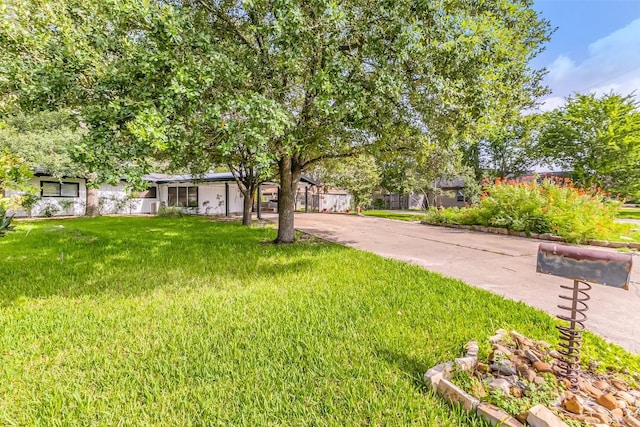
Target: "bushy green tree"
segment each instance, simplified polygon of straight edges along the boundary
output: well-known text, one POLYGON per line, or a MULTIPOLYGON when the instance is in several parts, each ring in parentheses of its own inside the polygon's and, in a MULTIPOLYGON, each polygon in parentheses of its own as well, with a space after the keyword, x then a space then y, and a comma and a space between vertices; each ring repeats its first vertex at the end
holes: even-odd
POLYGON ((132 0, 108 1, 52 0, 41 2, 18 0, 3 5, 0 42, 5 48, 1 66, 0 91, 26 108, 70 106, 79 110, 90 131, 83 143, 84 161, 104 177, 127 176, 131 182, 149 169, 149 159, 168 156, 187 167, 202 156, 228 152, 223 144, 250 144, 250 152, 259 158, 269 158, 276 170, 281 189, 277 242, 293 242, 295 194, 301 173, 321 160, 374 152, 423 151, 424 133, 444 143, 476 132, 506 110, 531 103, 542 91, 539 72, 529 68, 529 61, 549 37, 549 25, 534 12, 531 0, 507 0, 469 3, 450 0, 427 2, 400 0, 384 3, 361 0, 339 3, 322 0, 288 1, 255 0, 250 2, 195 0, 172 2, 132 0), (261 118, 247 119, 248 106, 258 104, 261 118), (243 126, 232 126, 232 121, 241 121, 243 126))
POLYGON ((342 159, 328 159, 318 164, 312 171, 312 176, 318 180, 323 186, 340 188, 345 190, 353 196, 352 203, 353 207, 370 205, 373 191, 380 186, 380 169, 374 157, 370 155, 360 155, 354 157, 342 159))
POLYGON ((541 115, 534 114, 523 116, 519 115, 509 122, 488 130, 480 139, 464 146, 463 162, 473 168, 476 178, 481 179, 486 177, 497 178, 517 177, 525 175, 533 171, 540 159, 536 144, 542 122, 541 115))
POLYGON ((636 198, 640 196, 640 113, 637 102, 632 95, 626 96, 612 93, 599 97, 593 94, 576 94, 568 99, 566 105, 547 114, 539 139, 538 149, 548 164, 559 166, 570 172, 574 182, 578 185, 585 187, 598 186, 608 191, 625 197, 636 198))
POLYGON ((0 150, 8 151, 21 158, 33 169, 40 168, 55 177, 72 176, 82 175, 82 167, 75 163, 72 158, 74 146, 80 142, 81 136, 75 122, 68 112, 60 111, 26 114, 22 113, 8 116, 0 120, 0 150))
POLYGON ((6 151, 0 151, 0 238, 10 229, 13 215, 7 216, 7 211, 12 208, 18 208, 22 199, 34 190, 29 186, 29 180, 33 174, 31 170, 22 159, 6 151))

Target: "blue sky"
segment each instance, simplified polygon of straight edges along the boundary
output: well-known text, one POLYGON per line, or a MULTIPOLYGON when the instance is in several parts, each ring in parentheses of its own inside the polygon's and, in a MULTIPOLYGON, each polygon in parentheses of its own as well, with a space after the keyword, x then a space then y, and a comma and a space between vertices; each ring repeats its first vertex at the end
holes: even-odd
POLYGON ((538 10, 557 29, 546 46, 546 50, 533 60, 532 65, 537 68, 545 67, 549 72, 545 79, 545 83, 553 92, 542 99, 541 110, 549 110, 563 104, 565 98, 575 92, 594 92, 600 94, 612 91, 626 95, 635 90, 636 96, 640 101, 640 0, 535 0, 534 9, 538 10))

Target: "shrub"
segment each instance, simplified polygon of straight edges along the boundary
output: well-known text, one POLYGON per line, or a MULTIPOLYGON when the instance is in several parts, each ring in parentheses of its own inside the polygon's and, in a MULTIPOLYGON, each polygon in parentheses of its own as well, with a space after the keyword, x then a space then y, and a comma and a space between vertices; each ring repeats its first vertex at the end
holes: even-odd
POLYGON ((602 238, 614 230, 616 213, 621 203, 614 200, 598 189, 577 189, 568 178, 545 178, 540 182, 535 176, 518 181, 513 180, 507 181, 498 179, 491 183, 486 183, 484 192, 479 203, 470 208, 459 209, 455 208, 432 211, 429 219, 437 223, 477 225, 498 227, 529 233, 551 233, 562 236, 570 242, 580 243, 589 239, 602 238))
POLYGON ((12 229, 11 222, 13 218, 13 215, 7 216, 6 214, 6 210, 2 207, 0 205, 0 237, 3 237, 6 233, 12 229))
POLYGON ((185 216, 185 214, 181 209, 174 207, 161 207, 158 212, 157 215, 158 217, 171 218, 179 218, 185 216))

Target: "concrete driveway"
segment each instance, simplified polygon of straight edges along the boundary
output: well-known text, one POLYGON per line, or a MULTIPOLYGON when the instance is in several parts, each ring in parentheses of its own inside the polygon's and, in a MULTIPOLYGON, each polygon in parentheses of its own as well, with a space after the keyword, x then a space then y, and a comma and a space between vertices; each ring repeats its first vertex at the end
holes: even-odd
MULTIPOLYGON (((560 284, 571 285, 569 280, 535 273, 537 247, 541 241, 537 240, 424 225, 414 223, 351 215, 306 213, 295 215, 296 229, 342 244, 411 263, 490 291, 509 299, 520 301, 554 315, 562 312, 556 307, 560 302, 558 295, 570 292, 561 292, 560 284)), ((633 352, 640 355, 640 334, 637 329, 640 324, 640 259, 634 256, 634 265, 631 277, 632 282, 629 291, 597 285, 593 286, 586 325, 588 329, 633 352)))

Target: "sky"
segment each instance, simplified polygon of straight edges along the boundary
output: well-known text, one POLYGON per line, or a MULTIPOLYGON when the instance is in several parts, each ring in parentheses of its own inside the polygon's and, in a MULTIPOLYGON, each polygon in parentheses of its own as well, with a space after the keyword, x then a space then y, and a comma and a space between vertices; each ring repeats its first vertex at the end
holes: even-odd
POLYGON ((551 36, 551 41, 546 44, 546 49, 533 60, 531 65, 536 68, 546 68, 548 72, 544 82, 553 92, 542 99, 540 110, 547 111, 564 104, 566 98, 572 94, 594 92, 598 95, 611 92, 627 95, 636 90, 636 99, 640 100, 640 0, 534 0, 534 8, 557 29, 551 36))

